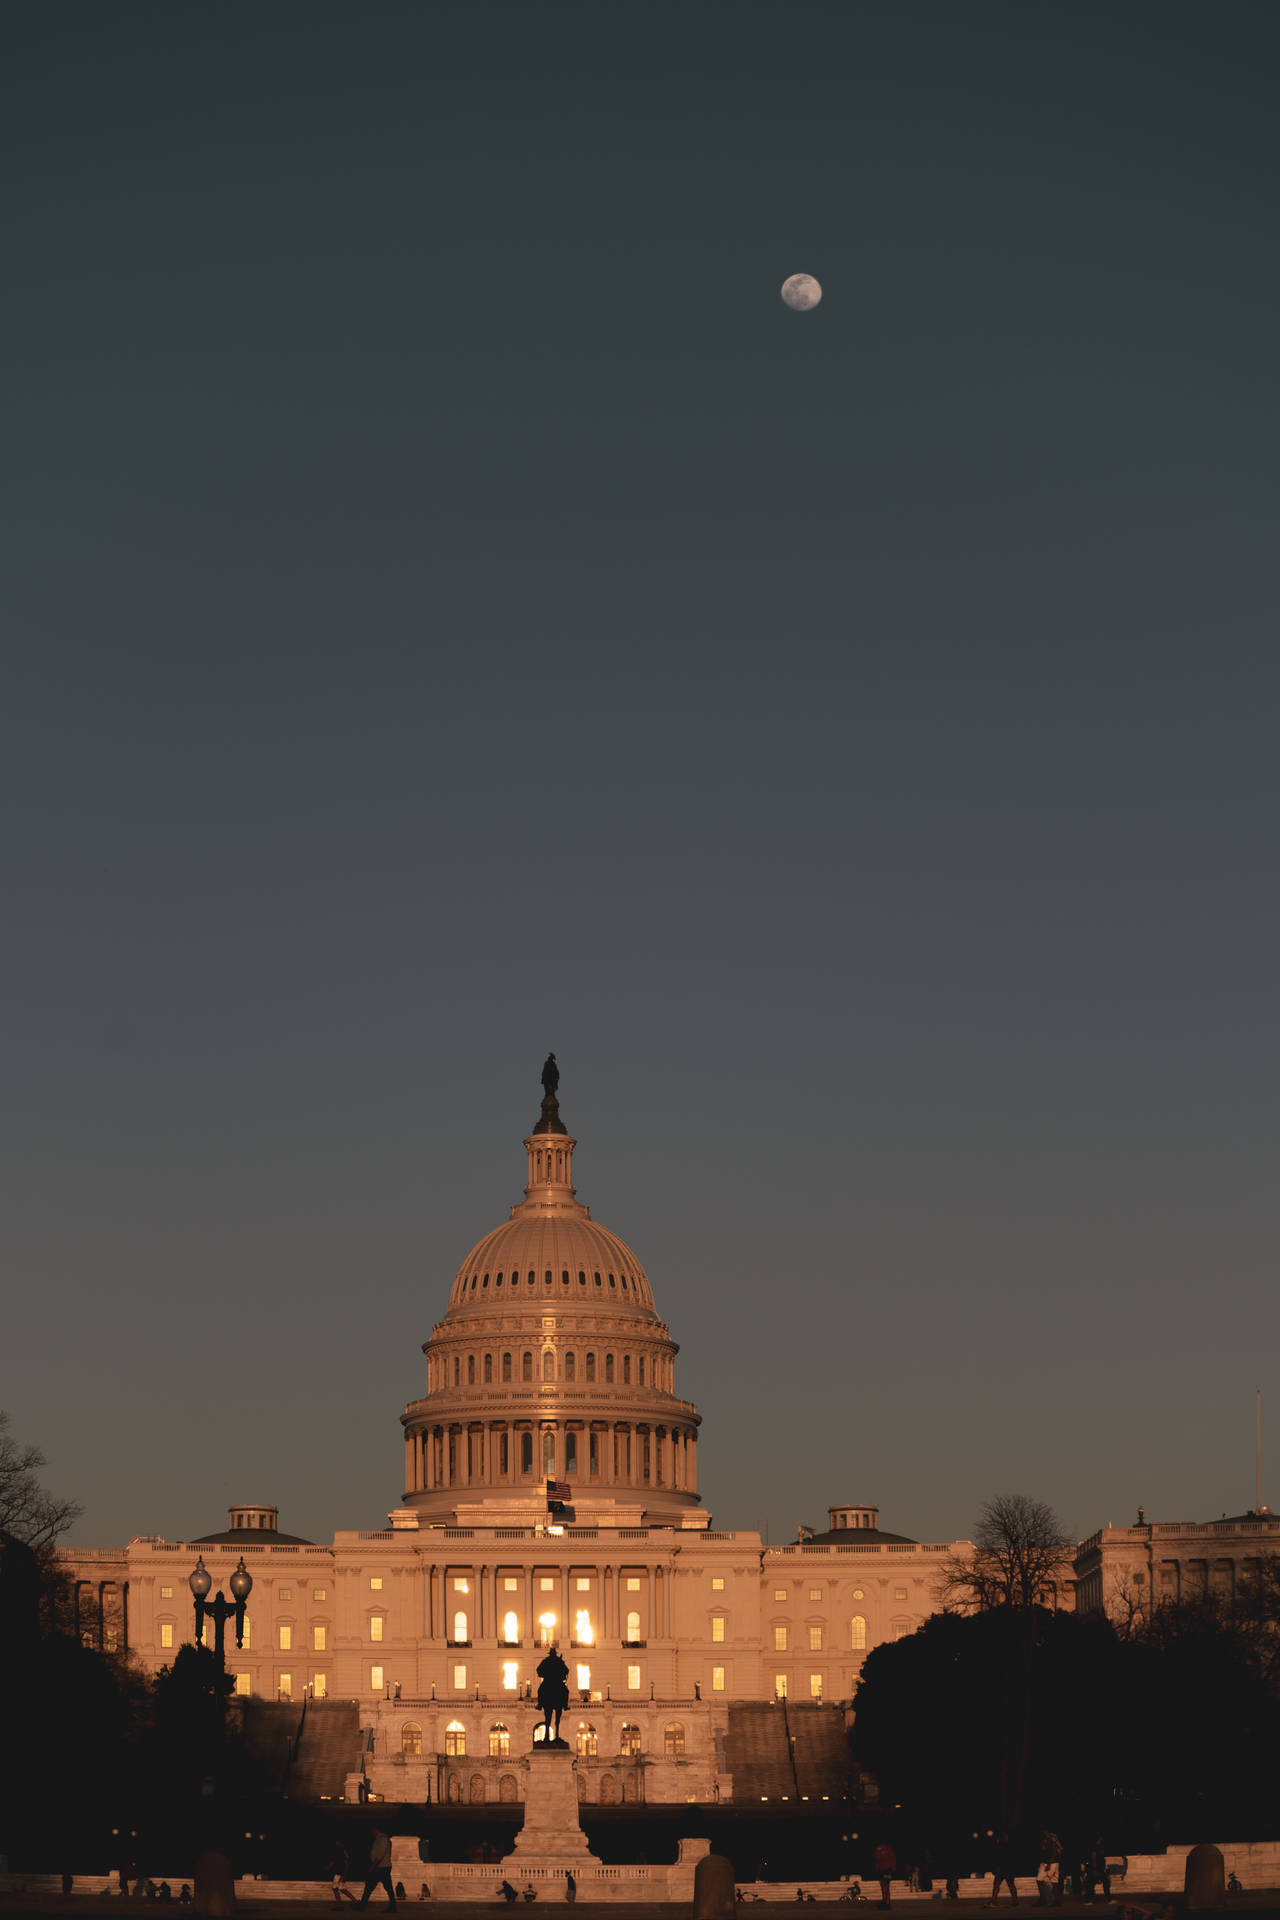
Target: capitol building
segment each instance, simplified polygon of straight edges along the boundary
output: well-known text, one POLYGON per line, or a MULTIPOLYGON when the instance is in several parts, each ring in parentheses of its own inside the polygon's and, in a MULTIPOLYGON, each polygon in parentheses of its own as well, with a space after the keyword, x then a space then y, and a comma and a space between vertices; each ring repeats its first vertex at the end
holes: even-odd
MULTIPOLYGON (((303 1704, 317 1765, 298 1790, 410 1802, 522 1800, 534 1736, 538 1663, 554 1642, 569 1665, 570 1705, 561 1732, 575 1751, 578 1796, 594 1804, 825 1797, 847 1782, 849 1708, 867 1652, 915 1630, 938 1605, 943 1565, 965 1542, 920 1543, 881 1529, 874 1504, 832 1504, 827 1530, 769 1547, 755 1531, 717 1531, 699 1489, 699 1410, 677 1390, 677 1349, 640 1258, 576 1198, 573 1140, 560 1117, 554 1061, 548 1062, 540 1117, 528 1137, 525 1197, 465 1255, 425 1346, 424 1393, 402 1410, 403 1491, 381 1531, 340 1531, 318 1544, 281 1532, 274 1506, 234 1505, 225 1529, 176 1541, 141 1535, 120 1549, 66 1551, 82 1637, 159 1670, 193 1632, 189 1578, 198 1557, 223 1593, 241 1557, 253 1581, 242 1648, 227 1628, 226 1663, 244 1700, 303 1704)), ((1093 1540, 1090 1578, 1103 1605, 1102 1546, 1093 1540)), ((1129 1529, 1114 1550, 1146 1578, 1129 1529)))

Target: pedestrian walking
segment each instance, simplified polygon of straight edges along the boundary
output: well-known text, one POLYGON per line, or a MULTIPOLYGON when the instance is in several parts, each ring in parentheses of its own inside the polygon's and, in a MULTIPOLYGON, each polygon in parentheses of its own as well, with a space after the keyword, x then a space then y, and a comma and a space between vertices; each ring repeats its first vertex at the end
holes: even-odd
POLYGON ((366 1909, 371 1895, 376 1886, 382 1886, 385 1890, 391 1912, 396 1910, 396 1898, 390 1875, 391 1851, 389 1838, 381 1828, 375 1827, 372 1832, 369 1856, 369 1867, 360 1901, 356 1903, 360 1910, 366 1909))
POLYGON ((881 1841, 874 1850, 874 1863, 876 1875, 879 1882, 881 1898, 879 1904, 882 1910, 888 1910, 890 1905, 891 1881, 897 1869, 896 1855, 892 1846, 886 1841, 881 1841))
POLYGON ((566 1899, 569 1904, 573 1904, 576 1900, 577 1887, 575 1877, 571 1871, 566 1870, 565 1876, 566 1886, 566 1899))
POLYGON ((1012 1872, 1011 1845, 1007 1832, 1002 1831, 996 1836, 993 1863, 993 1882, 990 1904, 995 1904, 1002 1884, 1008 1885, 1012 1903, 1018 1904, 1016 1882, 1012 1872))

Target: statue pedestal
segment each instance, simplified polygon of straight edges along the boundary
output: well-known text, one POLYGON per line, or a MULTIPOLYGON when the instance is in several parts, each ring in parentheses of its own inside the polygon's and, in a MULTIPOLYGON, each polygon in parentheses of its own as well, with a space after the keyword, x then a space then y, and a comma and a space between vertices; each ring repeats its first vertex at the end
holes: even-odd
POLYGON ((526 1784, 524 1822, 516 1836, 512 1850, 501 1863, 510 1876, 560 1873, 596 1867, 600 1861, 590 1850, 580 1823, 574 1760, 571 1750, 537 1747, 529 1757, 526 1784))

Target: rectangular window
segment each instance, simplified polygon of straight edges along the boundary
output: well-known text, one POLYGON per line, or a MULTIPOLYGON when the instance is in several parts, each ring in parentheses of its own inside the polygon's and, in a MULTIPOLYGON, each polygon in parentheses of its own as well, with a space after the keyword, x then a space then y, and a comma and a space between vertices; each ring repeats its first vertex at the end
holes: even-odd
POLYGON ((378 1614, 370 1615, 369 1625, 371 1641, 380 1642, 383 1638, 384 1617, 378 1614))
POLYGON ((171 1649, 174 1644, 174 1628, 172 1623, 166 1622, 160 1625, 160 1646, 164 1649, 171 1649))
POLYGON ((251 1690, 250 1675, 244 1672, 238 1672, 235 1677, 235 1690, 236 1694, 243 1697, 249 1695, 251 1690))
POLYGON ((725 1628, 726 1624, 724 1616, 713 1616, 711 1623, 711 1637, 714 1642, 723 1642, 725 1638, 725 1628))
POLYGON ((589 1665, 578 1663, 577 1668, 577 1688, 583 1692, 589 1692, 591 1682, 590 1678, 591 1670, 589 1665))
POLYGON ((639 1577, 635 1576, 628 1576, 626 1580, 626 1590, 630 1592, 639 1592, 641 1587, 641 1582, 639 1577))
POLYGON ((895 1599, 902 1601, 906 1600, 908 1596, 908 1590, 904 1587, 899 1587, 895 1589, 895 1599))
POLYGON ((319 1624, 313 1626, 313 1651, 327 1651, 327 1630, 325 1625, 319 1624))
POLYGON ((251 1618, 246 1614, 243 1624, 243 1630, 240 1645, 248 1648, 251 1644, 251 1618))
POLYGON ((502 1662, 501 1669, 503 1690, 510 1691, 516 1691, 519 1683, 518 1676, 518 1663, 512 1661, 502 1662))
POLYGON ((371 1576, 369 1582, 370 1589, 380 1591, 383 1586, 383 1580, 381 1576, 371 1576))
POLYGON ((314 1602, 324 1602, 327 1597, 326 1589, 322 1587, 313 1589, 312 1597, 314 1602))
POLYGON ((894 1623, 893 1630, 893 1636, 896 1641, 911 1635, 912 1627, 909 1621, 899 1621, 894 1623))
POLYGON ((788 1696, 788 1676, 784 1673, 775 1674, 774 1683, 775 1698, 784 1699, 788 1696))
POLYGON ((725 1580, 723 1576, 714 1576, 711 1583, 713 1591, 723 1591, 725 1588, 725 1580))
POLYGON ((292 1699, 292 1677, 290 1673, 283 1672, 278 1675, 277 1689, 279 1697, 286 1699, 292 1699))
POLYGON ((370 1682, 371 1690, 376 1693, 382 1693, 385 1685, 384 1676, 384 1668, 380 1665, 373 1665, 370 1670, 370 1682))
POLYGON ((809 1651, 821 1651, 823 1647, 823 1627, 819 1625, 810 1625, 808 1631, 809 1651))
POLYGON ((518 1580, 514 1577, 508 1576, 504 1578, 504 1591, 509 1592, 514 1592, 518 1590, 518 1580))
POLYGON ((583 1577, 579 1576, 576 1580, 576 1590, 581 1593, 589 1593, 591 1589, 591 1581, 589 1577, 583 1577))
POLYGON ((291 1650, 292 1646, 291 1633, 291 1626, 287 1624, 281 1624, 278 1629, 279 1639, 279 1650, 286 1651, 291 1650))
POLYGON ((628 1665, 627 1670, 627 1688, 632 1691, 639 1690, 641 1685, 641 1673, 639 1665, 628 1665))
POLYGON ((469 1582, 467 1578, 463 1577, 457 1577, 453 1583, 455 1592, 465 1594, 469 1593, 469 1582))
POLYGON ((327 1693, 327 1676, 323 1673, 315 1673, 312 1678, 312 1696, 318 1699, 325 1698, 327 1693))
POLYGON ((809 1677, 809 1689, 811 1699, 819 1701, 822 1697, 822 1675, 818 1673, 811 1673, 809 1677))
POLYGON ((555 1581, 553 1577, 545 1576, 541 1576, 539 1582, 540 1591, 545 1592, 553 1592, 555 1589, 555 1581))
POLYGON ((171 1599, 173 1596, 173 1588, 169 1585, 162 1585, 160 1589, 160 1597, 163 1599, 171 1599))
POLYGON ((712 1670, 712 1691, 725 1691, 725 1668, 721 1666, 714 1666, 712 1670))
POLYGON ((788 1649, 788 1628, 784 1625, 776 1625, 774 1629, 774 1651, 784 1651, 788 1649))
POLYGON ((453 1678, 452 1682, 454 1690, 458 1691, 465 1690, 467 1682, 467 1670, 465 1664, 457 1663, 452 1667, 453 1678))
POLYGON ((813 1603, 820 1602, 823 1596, 821 1589, 813 1588, 808 1589, 808 1596, 809 1602, 813 1603))
POLYGON ((784 1602, 787 1598, 787 1593, 786 1589, 775 1589, 773 1593, 774 1602, 784 1602))

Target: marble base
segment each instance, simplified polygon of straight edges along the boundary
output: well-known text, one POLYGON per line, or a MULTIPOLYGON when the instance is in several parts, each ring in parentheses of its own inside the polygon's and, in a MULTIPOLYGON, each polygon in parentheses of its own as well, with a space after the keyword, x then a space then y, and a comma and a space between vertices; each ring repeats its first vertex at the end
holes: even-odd
POLYGON ((598 1857, 591 1853, 581 1824, 573 1755, 564 1744, 534 1748, 528 1763, 524 1822, 502 1864, 512 1875, 535 1867, 558 1871, 598 1866, 598 1857))

